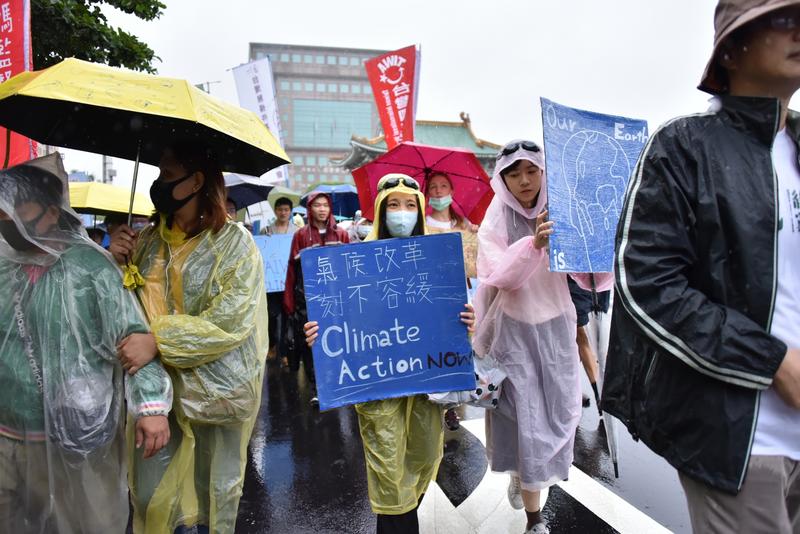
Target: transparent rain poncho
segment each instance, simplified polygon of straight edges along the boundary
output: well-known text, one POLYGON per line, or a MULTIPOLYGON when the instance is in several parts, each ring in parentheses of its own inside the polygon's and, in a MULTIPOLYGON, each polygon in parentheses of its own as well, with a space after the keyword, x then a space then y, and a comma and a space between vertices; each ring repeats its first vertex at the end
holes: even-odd
MULTIPOLYGON (((399 515, 415 509, 431 481, 435 479, 443 454, 442 407, 429 401, 426 395, 413 396, 373 401, 356 405, 366 464, 369 497, 372 510, 376 514, 399 515)), ((381 206, 390 194, 396 192, 416 195, 421 214, 424 213, 425 202, 422 193, 402 184, 379 192, 375 202, 375 223, 365 241, 377 240, 382 217, 381 206)), ((424 234, 425 225, 422 217, 424 234)))
POLYGON ((150 331, 133 294, 122 288, 121 273, 110 255, 89 239, 76 214, 69 208, 66 178, 58 153, 0 172, 0 300, 6 304, 0 308, 0 532, 51 533, 107 532, 125 526, 129 514, 123 432, 125 399, 132 423, 140 416, 166 415, 170 409, 172 392, 169 378, 157 358, 134 375, 125 377, 115 347, 130 334, 150 331))
MULTIPOLYGON (((268 340, 268 324, 263 261, 252 237, 242 225, 228 221, 217 234, 207 230, 188 238, 175 224, 170 230, 162 217, 160 224, 143 230, 132 258, 146 281, 138 293, 157 340, 161 360, 173 380, 175 391, 175 409, 170 417, 171 440, 154 458, 143 460, 139 451, 131 450, 131 495, 134 507, 134 532, 139 533, 170 533, 179 525, 207 524, 214 533, 233 532, 244 475, 247 445, 259 410, 268 340)), ((129 444, 134 436, 128 432, 129 444)))
MULTIPOLYGON (((518 474, 523 489, 536 491, 566 478, 572 460, 575 431, 580 415, 579 357, 576 342, 577 318, 567 285, 567 275, 549 271, 547 249, 534 248, 535 219, 547 204, 546 178, 543 172, 540 193, 532 209, 523 208, 507 188, 499 173, 519 159, 526 159, 544 170, 543 152, 529 151, 521 148, 498 159, 492 181, 495 194, 478 233, 478 275, 480 283, 474 302, 478 327, 472 343, 477 356, 491 355, 507 372, 497 409, 486 413, 487 449, 492 471, 518 474)), ((599 291, 609 288, 614 278, 608 273, 595 275, 599 291)), ((591 284, 588 274, 571 274, 580 286, 590 290, 591 284)))

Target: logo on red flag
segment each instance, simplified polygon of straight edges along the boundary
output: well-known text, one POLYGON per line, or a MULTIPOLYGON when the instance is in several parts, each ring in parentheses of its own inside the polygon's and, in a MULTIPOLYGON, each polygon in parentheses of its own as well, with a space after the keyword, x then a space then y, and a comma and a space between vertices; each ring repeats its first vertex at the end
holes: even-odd
POLYGON ((379 113, 387 146, 389 150, 403 141, 413 141, 419 66, 419 52, 414 45, 367 60, 365 66, 379 113))
MULTIPOLYGON (((4 82, 18 73, 32 69, 32 59, 30 13, 30 0, 0 0, 0 82, 4 82)), ((13 132, 9 132, 4 128, 0 127, 0 166, 12 166, 36 157, 36 142, 13 132)))

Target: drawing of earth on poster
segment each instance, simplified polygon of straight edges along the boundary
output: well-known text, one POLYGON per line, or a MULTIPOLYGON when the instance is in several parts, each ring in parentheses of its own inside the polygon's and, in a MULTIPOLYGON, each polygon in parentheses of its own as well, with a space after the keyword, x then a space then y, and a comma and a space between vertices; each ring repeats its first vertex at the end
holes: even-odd
POLYGON ((542 107, 549 219, 557 222, 550 240, 550 270, 560 272, 611 272, 613 268, 614 239, 628 181, 648 137, 648 127, 646 121, 602 114, 566 107, 542 97, 542 107))

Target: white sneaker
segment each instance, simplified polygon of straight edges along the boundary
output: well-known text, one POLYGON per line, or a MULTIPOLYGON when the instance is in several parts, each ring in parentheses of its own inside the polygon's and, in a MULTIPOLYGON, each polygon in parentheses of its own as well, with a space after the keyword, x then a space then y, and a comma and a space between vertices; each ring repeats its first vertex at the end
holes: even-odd
POLYGON ((519 477, 511 475, 509 484, 507 492, 508 499, 510 504, 514 509, 519 510, 524 508, 524 504, 522 499, 520 481, 519 477))
POLYGON ((541 522, 533 525, 530 529, 526 530, 524 534, 549 534, 550 532, 546 522, 541 522))

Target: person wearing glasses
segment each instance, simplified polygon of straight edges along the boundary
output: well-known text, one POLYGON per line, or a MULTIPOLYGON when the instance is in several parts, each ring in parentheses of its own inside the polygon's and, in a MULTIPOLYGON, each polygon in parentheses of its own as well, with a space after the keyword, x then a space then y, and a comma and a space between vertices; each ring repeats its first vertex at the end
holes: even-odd
POLYGON ((0 300, 4 303, 0 310, 0 533, 85 533, 123 531, 129 516, 126 470, 125 411, 130 415, 128 453, 149 459, 169 443, 170 429, 167 416, 171 409, 172 383, 160 362, 152 359, 156 351, 155 342, 133 294, 123 287, 121 272, 107 252, 88 239, 77 215, 70 209, 66 174, 58 153, 0 171, 0 300), (121 353, 134 354, 150 361, 128 377, 118 358, 121 353))
MULTIPOLYGON (((367 402, 356 405, 366 462, 369 497, 373 512, 377 514, 377 534, 413 534, 419 532, 417 509, 430 482, 435 479, 443 454, 442 407, 427 400, 426 394, 367 402)), ((416 180, 404 174, 389 174, 379 181, 375 205, 376 221, 365 241, 393 238, 425 235, 426 229, 424 214, 425 199, 416 180)), ((318 335, 318 323, 314 321, 304 324, 307 346, 312 346, 318 335)), ((469 333, 473 331, 475 317, 471 305, 465 304, 467 310, 460 315, 469 333)))
POLYGON ((697 532, 800 532, 800 169, 798 165, 800 115, 787 107, 800 86, 800 0, 721 0, 716 7, 714 48, 698 88, 716 97, 709 112, 670 120, 651 136, 629 184, 616 238, 615 268, 617 279, 610 342, 602 400, 602 408, 622 421, 630 431, 676 468, 687 498, 693 529, 697 532))
MULTIPOLYGON (((578 348, 576 344, 576 312, 570 296, 566 274, 548 271, 548 244, 557 222, 547 220, 546 179, 543 152, 534 142, 517 140, 507 144, 498 154, 491 184, 495 194, 478 233, 478 276, 480 283, 474 300, 478 325, 472 344, 477 356, 492 355, 507 373, 497 408, 486 413, 487 453, 492 471, 510 474, 508 497, 513 508, 525 510, 527 517, 526 533, 543 533, 549 530, 540 512, 540 491, 566 478, 572 461, 575 432, 581 413, 578 348)), ((594 274, 598 290, 608 289, 612 282, 611 274, 594 274)), ((569 275, 583 288, 590 289, 592 284, 589 273, 569 275)))

